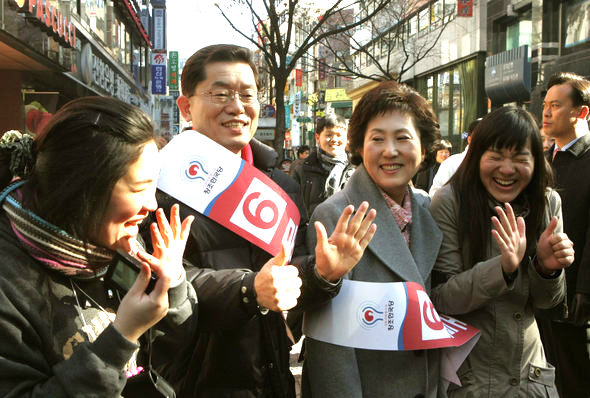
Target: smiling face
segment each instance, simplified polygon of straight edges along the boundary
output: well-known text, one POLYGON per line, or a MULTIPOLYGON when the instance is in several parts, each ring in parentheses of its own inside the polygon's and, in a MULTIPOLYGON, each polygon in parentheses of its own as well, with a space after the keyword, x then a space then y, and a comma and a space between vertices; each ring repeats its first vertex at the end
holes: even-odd
POLYGON ((525 189, 530 182, 532 178, 534 170, 534 158, 532 154, 529 141, 521 150, 510 149, 506 148, 500 149, 494 148, 490 148, 484 152, 480 160, 480 178, 486 190, 493 198, 502 203, 511 202, 525 189))
POLYGON ((93 240, 104 247, 114 250, 121 248, 126 251, 131 250, 132 242, 138 234, 138 227, 151 211, 155 211, 157 207, 155 196, 156 185, 160 169, 158 158, 158 150, 156 144, 152 141, 145 145, 138 159, 130 165, 127 173, 117 181, 112 191, 107 210, 102 222, 98 237, 93 240))
POLYGON ((436 161, 437 163, 441 163, 445 160, 450 156, 450 152, 449 149, 444 148, 442 149, 437 150, 436 155, 436 161))
POLYGON ((336 126, 330 127, 326 126, 318 136, 316 133, 316 141, 321 149, 327 153, 332 156, 336 156, 340 154, 345 152, 346 143, 347 143, 346 126, 336 126))
POLYGON ((188 98, 184 96, 179 97, 178 102, 179 109, 186 120, 192 121, 192 128, 210 138, 234 153, 238 153, 249 143, 257 128, 260 106, 258 100, 250 104, 244 104, 240 101, 239 96, 235 96, 224 104, 215 103, 210 94, 219 90, 228 89, 241 94, 257 94, 256 80, 253 71, 247 63, 223 62, 218 62, 205 65, 206 79, 197 84, 193 94, 188 98))
POLYGON ((361 156, 365 167, 369 175, 379 188, 386 192, 397 203, 401 205, 408 183, 416 173, 423 157, 419 132, 415 128, 412 118, 407 114, 393 111, 385 114, 379 115, 370 120, 365 133, 361 156))

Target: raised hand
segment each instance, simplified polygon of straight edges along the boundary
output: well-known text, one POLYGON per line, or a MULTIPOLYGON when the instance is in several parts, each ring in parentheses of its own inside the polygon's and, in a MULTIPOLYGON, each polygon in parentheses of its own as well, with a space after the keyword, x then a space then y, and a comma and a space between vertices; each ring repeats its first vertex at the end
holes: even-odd
POLYGON ((174 205, 171 210, 171 223, 168 222, 161 208, 156 211, 157 224, 152 224, 151 230, 154 252, 152 256, 142 250, 138 250, 136 254, 142 262, 141 270, 134 284, 123 298, 119 306, 114 324, 118 331, 130 340, 135 341, 144 333, 164 317, 167 313, 169 305, 168 300, 168 289, 179 284, 184 276, 184 270, 182 266, 182 257, 194 216, 189 216, 180 224, 179 209, 178 205, 174 205), (149 294, 145 293, 152 271, 159 277, 154 288, 149 294))
POLYGON ((257 301, 258 305, 273 311, 284 311, 295 307, 300 293, 300 289, 302 282, 299 276, 298 270, 295 266, 287 265, 287 257, 285 247, 283 245, 279 254, 267 262, 257 274, 254 280, 254 286, 257 296, 257 301))
POLYGON ((492 216, 492 222, 495 228, 492 230, 492 234, 500 249, 501 253, 501 263, 504 273, 511 274, 516 271, 526 252, 526 229, 524 219, 521 217, 516 218, 513 209, 509 203, 505 203, 506 213, 499 206, 495 208, 498 216, 492 216))
POLYGON ((372 223, 376 216, 376 211, 372 209, 368 211, 370 205, 366 202, 362 202, 356 214, 350 218, 354 211, 354 206, 350 205, 344 209, 331 236, 328 239, 326 230, 322 223, 318 221, 314 222, 317 238, 317 243, 315 249, 317 270, 322 277, 330 281, 336 281, 348 273, 360 260, 366 248, 376 232, 377 226, 372 223))
POLYGON ((553 234, 558 224, 557 217, 553 217, 547 227, 538 240, 536 253, 538 262, 541 268, 541 272, 548 274, 560 269, 565 268, 572 264, 574 259, 574 254, 573 243, 565 233, 561 233, 553 234))
POLYGON ((180 210, 178 204, 174 204, 171 209, 170 216, 170 224, 167 220, 163 210, 160 207, 156 212, 156 216, 157 224, 153 223, 150 227, 153 248, 154 250, 151 257, 145 252, 140 250, 137 254, 140 259, 145 261, 152 265, 154 260, 166 265, 163 269, 171 278, 171 287, 177 286, 180 282, 184 274, 184 269, 182 263, 182 258, 190 230, 190 226, 194 220, 194 216, 189 216, 185 218, 181 225, 180 218, 180 210))

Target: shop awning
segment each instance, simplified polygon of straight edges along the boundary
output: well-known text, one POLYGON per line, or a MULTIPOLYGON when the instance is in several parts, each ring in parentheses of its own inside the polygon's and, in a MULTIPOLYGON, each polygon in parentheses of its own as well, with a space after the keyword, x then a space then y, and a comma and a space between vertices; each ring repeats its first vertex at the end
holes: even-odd
POLYGON ((352 101, 340 101, 338 102, 331 102, 330 104, 332 108, 351 108, 352 106, 352 101))

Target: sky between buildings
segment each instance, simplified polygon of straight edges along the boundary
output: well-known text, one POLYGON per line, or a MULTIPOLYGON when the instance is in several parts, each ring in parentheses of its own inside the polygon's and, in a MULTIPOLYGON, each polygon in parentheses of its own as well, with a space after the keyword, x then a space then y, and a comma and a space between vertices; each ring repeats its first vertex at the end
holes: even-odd
MULTIPOLYGON (((179 51, 179 59, 185 59, 201 48, 213 44, 224 43, 241 45, 254 50, 254 45, 232 29, 215 6, 215 3, 220 1, 210 0, 168 0, 167 5, 167 43, 168 51, 179 51)), ((241 14, 246 10, 242 7, 230 7, 223 7, 231 13, 230 18, 245 32, 250 32, 252 25, 250 15, 241 14)), ((221 1, 221 4, 232 3, 232 0, 221 1)))

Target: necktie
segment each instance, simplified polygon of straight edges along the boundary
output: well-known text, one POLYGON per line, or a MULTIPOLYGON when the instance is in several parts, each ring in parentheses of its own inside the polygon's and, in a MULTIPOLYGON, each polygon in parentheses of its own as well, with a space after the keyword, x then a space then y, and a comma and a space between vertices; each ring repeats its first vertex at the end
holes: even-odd
POLYGON ((558 153, 560 149, 556 146, 555 145, 552 157, 552 161, 553 161, 557 153, 557 151, 558 153))

